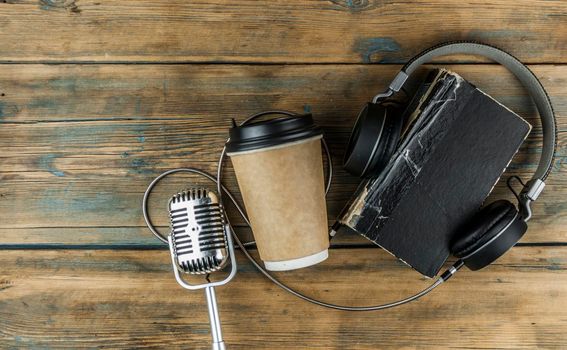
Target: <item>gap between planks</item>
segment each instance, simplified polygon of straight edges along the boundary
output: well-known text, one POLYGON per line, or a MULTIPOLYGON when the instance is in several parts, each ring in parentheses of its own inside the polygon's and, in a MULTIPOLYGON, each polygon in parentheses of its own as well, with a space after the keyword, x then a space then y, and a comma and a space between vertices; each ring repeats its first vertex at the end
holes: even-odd
MULTIPOLYGON (((367 63, 353 62, 311 62, 307 61, 295 62, 280 61, 268 62, 240 61, 235 60, 217 61, 170 61, 166 60, 154 61, 138 61, 116 60, 103 61, 57 60, 41 60, 37 61, 29 60, 0 60, 0 65, 204 65, 222 65, 245 66, 278 66, 282 65, 293 66, 366 66, 370 65, 391 66, 405 65, 410 60, 404 60, 385 62, 371 62, 367 63)), ((425 64, 434 65, 500 65, 499 63, 488 61, 448 60, 447 61, 437 60, 425 64)), ((567 63, 552 61, 540 61, 536 62, 526 62, 525 65, 533 66, 544 65, 565 66, 567 63)))
MULTIPOLYGON (((168 248, 164 245, 157 242, 154 244, 107 244, 59 244, 55 243, 35 244, 0 244, 0 250, 165 250, 168 248)), ((339 243, 337 244, 331 244, 330 249, 381 249, 380 247, 373 244, 355 243, 339 243)), ((528 248, 539 247, 567 247, 567 243, 559 242, 536 242, 532 243, 518 243, 514 246, 520 248, 524 247, 528 248)), ((255 246, 247 247, 247 250, 256 251, 257 249, 255 246)), ((241 249, 237 246, 235 246, 236 251, 241 249)))
MULTIPOLYGON (((410 60, 403 60, 387 62, 371 62, 367 63, 353 62, 311 62, 307 61, 301 62, 288 62, 284 61, 268 62, 240 61, 169 61, 165 60, 157 61, 123 61, 119 60, 99 61, 57 60, 51 61, 47 60, 33 61, 20 61, 4 60, 0 59, 0 65, 92 65, 182 65, 189 65, 200 66, 216 65, 220 66, 224 65, 229 66, 401 66, 406 64, 410 60)), ((501 64, 491 61, 445 60, 436 60, 424 64, 437 66, 444 65, 463 65, 490 66, 488 65, 500 66, 501 64)), ((567 63, 562 62, 550 61, 528 62, 524 63, 520 61, 527 66, 543 66, 547 65, 560 66, 566 66, 567 63)))

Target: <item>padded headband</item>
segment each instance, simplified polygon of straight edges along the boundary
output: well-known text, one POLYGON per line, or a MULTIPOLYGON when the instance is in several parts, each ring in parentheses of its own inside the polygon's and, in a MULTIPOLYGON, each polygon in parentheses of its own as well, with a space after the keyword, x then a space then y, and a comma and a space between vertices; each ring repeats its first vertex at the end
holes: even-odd
POLYGON ((541 83, 531 70, 512 55, 502 50, 492 46, 472 41, 455 41, 437 45, 422 52, 407 62, 389 86, 390 93, 382 95, 387 96, 400 90, 410 75, 415 72, 417 68, 437 57, 456 54, 468 54, 486 57, 504 66, 514 74, 528 92, 535 103, 541 120, 543 135, 543 147, 538 167, 530 182, 537 180, 545 181, 551 170, 553 165, 557 140, 555 115, 550 99, 541 83))

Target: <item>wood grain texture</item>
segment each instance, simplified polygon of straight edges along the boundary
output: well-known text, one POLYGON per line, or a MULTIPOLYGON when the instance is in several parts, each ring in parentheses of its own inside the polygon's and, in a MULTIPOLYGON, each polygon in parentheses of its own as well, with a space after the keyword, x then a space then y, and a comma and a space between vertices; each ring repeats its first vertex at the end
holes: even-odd
MULTIPOLYGON (((221 145, 226 138, 229 119, 235 117, 240 120, 252 113, 271 108, 313 112, 317 122, 324 127, 333 154, 336 176, 329 197, 329 221, 333 220, 356 187, 358 180, 342 171, 340 165, 348 135, 358 109, 389 82, 398 68, 393 66, 355 65, 342 66, 312 65, 303 66, 193 65, 0 65, 0 148, 0 211, 3 216, 0 226, 0 244, 93 244, 97 245, 158 244, 145 228, 141 214, 141 198, 146 185, 160 172, 179 166, 194 166, 214 172, 221 145)), ((540 65, 532 67, 550 93, 558 116, 559 140, 556 163, 546 191, 534 208, 536 214, 524 242, 567 242, 567 192, 565 171, 567 155, 567 68, 563 66, 540 65)), ((533 134, 513 162, 508 173, 529 176, 534 169, 540 148, 540 128, 534 109, 525 93, 503 68, 490 65, 449 66, 528 119, 535 127, 533 134)), ((167 226, 167 216, 164 210, 167 196, 195 181, 195 177, 179 176, 158 187, 150 204, 157 224, 167 226)), ((494 197, 512 197, 502 184, 498 184, 494 197)), ((238 189, 230 170, 226 177, 229 188, 238 189)))
POLYGON ((354 0, 234 1, 136 0, 123 1, 117 0, 5 0, 0 3, 0 60, 6 62, 82 62, 159 62, 191 62, 334 63, 403 62, 422 49, 442 41, 461 39, 483 40, 510 50, 524 61, 532 63, 565 63, 567 55, 567 5, 564 1, 526 0, 500 0, 488 2, 480 0, 457 2, 450 0, 354 0))
MULTIPOLYGON (((380 313, 347 313, 321 309, 296 299, 265 280, 238 251, 239 273, 231 285, 217 289, 224 334, 230 349, 497 349, 566 348, 567 342, 567 70, 567 2, 538 0, 453 1, 449 0, 294 0, 290 1, 166 0, 0 0, 0 267, 0 349, 154 348, 209 349, 209 330, 204 293, 183 291, 173 279, 167 251, 146 229, 141 216, 141 198, 146 185, 160 172, 178 166, 194 166, 213 172, 231 117, 241 120, 251 113, 274 108, 311 112, 324 129, 333 154, 336 175, 328 201, 330 223, 359 182, 339 168, 353 118, 362 105, 389 83, 401 64, 426 47, 446 40, 475 39, 502 47, 529 64, 548 90, 558 115, 559 137, 557 158, 546 190, 534 208, 535 216, 521 244, 483 272, 462 271, 451 282, 422 301, 380 313)), ((339 303, 357 305, 399 299, 429 285, 427 280, 380 249, 371 249, 361 236, 343 234, 334 238, 329 260, 315 267, 277 275, 308 295, 339 303)), ((534 131, 512 163, 507 173, 528 176, 536 167, 542 134, 533 106, 519 86, 505 70, 476 57, 456 56, 437 61, 474 64, 448 66, 535 124, 534 131)), ((157 224, 166 232, 165 202, 170 194, 197 180, 180 174, 157 187, 149 206, 157 224)), ((234 219, 244 240, 251 240, 251 231, 234 219)), ((500 183, 492 198, 512 197, 500 183)), ((238 188, 229 168, 225 181, 232 190, 238 188)))
MULTIPOLYGON (((225 339, 231 349, 342 349, 413 348, 494 349, 563 348, 567 341, 567 264, 565 247, 518 247, 488 269, 478 272, 463 271, 446 285, 418 302, 382 312, 352 313, 327 310, 306 303, 280 290, 261 276, 247 261, 240 259, 239 274, 228 286, 216 288, 225 339)), ((0 257, 0 265, 13 267, 0 271, 0 342, 3 348, 75 349, 80 348, 173 348, 208 349, 210 342, 206 307, 203 293, 184 291, 173 279, 167 251, 33 251, 3 251, 0 257)), ((374 249, 357 249, 355 254, 352 250, 332 250, 329 260, 312 268, 278 274, 282 279, 304 292, 329 301, 354 305, 385 302, 411 294, 429 283, 382 251, 374 249)))

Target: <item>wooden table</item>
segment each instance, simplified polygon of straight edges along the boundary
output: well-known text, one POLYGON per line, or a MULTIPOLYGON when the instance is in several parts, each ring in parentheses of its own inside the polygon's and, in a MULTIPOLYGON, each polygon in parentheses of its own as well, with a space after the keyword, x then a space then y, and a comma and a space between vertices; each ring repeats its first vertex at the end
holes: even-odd
MULTIPOLYGON (((545 192, 536 204, 529 232, 514 250, 482 272, 463 271, 446 286, 419 302, 378 313, 350 313, 327 310, 302 302, 269 283, 238 252, 239 272, 233 283, 217 291, 225 338, 231 349, 525 348, 567 348, 567 3, 560 1, 412 1, 368 0, 298 1, 80 0, 0 0, 0 334, 0 348, 209 348, 209 327, 203 293, 183 291, 173 279, 167 250, 146 230, 141 213, 142 193, 150 181, 163 170, 190 165, 213 171, 232 116, 240 120, 254 112, 272 108, 311 112, 324 128, 334 156, 336 175, 328 200, 330 223, 359 181, 339 168, 350 127, 359 108, 392 79, 401 64, 425 47, 445 40, 477 39, 505 48, 529 65, 548 90, 558 116, 559 139, 556 162, 545 192)), ((313 268, 277 275, 305 293, 328 301, 356 305, 393 300, 423 288, 430 282, 361 238, 344 236, 336 238, 329 260, 313 268)), ((534 131, 506 172, 528 178, 535 168, 541 146, 541 131, 533 105, 507 70, 478 58, 458 56, 437 61, 464 76, 535 124, 534 131)), ((196 178, 178 175, 157 188, 150 209, 160 227, 166 230, 165 199, 196 178)), ((512 197, 500 182, 493 197, 512 197)), ((250 238, 250 232, 237 220, 240 235, 250 238)), ((228 173, 226 185, 236 190, 235 178, 228 173)))

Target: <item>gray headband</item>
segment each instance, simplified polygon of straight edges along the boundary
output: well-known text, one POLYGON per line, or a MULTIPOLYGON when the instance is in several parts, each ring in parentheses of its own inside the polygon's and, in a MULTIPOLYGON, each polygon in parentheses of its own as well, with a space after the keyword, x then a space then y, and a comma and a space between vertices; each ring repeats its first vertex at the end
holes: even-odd
POLYGON ((490 45, 469 41, 455 41, 441 44, 428 49, 411 59, 396 76, 390 85, 386 93, 378 95, 375 99, 389 96, 400 90, 408 78, 419 67, 437 57, 456 54, 468 54, 486 57, 504 66, 514 74, 528 92, 533 100, 540 116, 543 133, 543 147, 538 167, 530 182, 537 180, 545 181, 553 166, 557 136, 555 115, 550 99, 541 83, 530 69, 509 53, 490 45))

